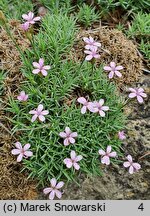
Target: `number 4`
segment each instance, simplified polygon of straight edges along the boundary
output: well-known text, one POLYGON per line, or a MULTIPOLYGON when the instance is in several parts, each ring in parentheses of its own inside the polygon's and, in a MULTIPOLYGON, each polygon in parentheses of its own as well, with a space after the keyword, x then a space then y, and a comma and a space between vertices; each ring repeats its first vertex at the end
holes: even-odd
POLYGON ((144 210, 143 203, 141 203, 138 208, 139 210, 143 211, 144 210))

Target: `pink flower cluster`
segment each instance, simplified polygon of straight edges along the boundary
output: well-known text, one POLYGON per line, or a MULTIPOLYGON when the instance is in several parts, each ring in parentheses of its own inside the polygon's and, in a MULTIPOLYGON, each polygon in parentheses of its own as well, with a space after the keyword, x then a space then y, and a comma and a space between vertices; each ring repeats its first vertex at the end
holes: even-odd
MULTIPOLYGON (((104 150, 100 149, 98 152, 101 157, 101 163, 103 164, 110 165, 110 158, 114 158, 118 155, 117 154, 115 151, 111 152, 111 148, 112 150, 111 146, 107 146, 106 151, 106 153, 104 150)), ((123 163, 123 166, 126 167, 124 168, 129 167, 129 173, 132 174, 135 172, 136 172, 141 168, 140 164, 136 163, 133 163, 133 160, 131 155, 128 155, 127 157, 128 161, 123 163)))
POLYGON ((105 117, 105 111, 108 111, 109 109, 109 107, 107 106, 103 106, 104 104, 104 99, 100 99, 99 101, 89 102, 83 97, 81 97, 76 100, 84 106, 81 109, 81 113, 84 114, 85 114, 87 110, 88 110, 93 113, 98 113, 101 117, 105 117))
POLYGON ((26 22, 21 25, 21 26, 23 30, 27 31, 29 29, 30 25, 36 24, 34 23, 38 21, 42 18, 38 17, 34 17, 34 13, 30 11, 28 14, 23 14, 22 17, 25 21, 26 22))
POLYGON ((101 57, 100 56, 98 53, 98 48, 101 47, 101 43, 94 41, 94 39, 90 36, 89 38, 85 37, 83 39, 86 44, 84 53, 88 55, 86 56, 85 60, 88 61, 89 61, 93 59, 97 59, 101 57))

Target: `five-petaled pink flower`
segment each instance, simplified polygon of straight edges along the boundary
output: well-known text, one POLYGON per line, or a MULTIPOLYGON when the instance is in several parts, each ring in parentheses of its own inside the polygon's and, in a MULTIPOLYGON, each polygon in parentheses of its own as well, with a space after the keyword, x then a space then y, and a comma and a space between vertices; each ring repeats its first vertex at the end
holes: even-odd
POLYGON ((20 142, 17 142, 15 143, 16 149, 14 149, 10 152, 14 155, 18 155, 17 160, 17 162, 19 162, 24 158, 22 157, 26 158, 31 157, 33 155, 32 151, 29 151, 30 145, 31 144, 26 144, 23 148, 20 142))
POLYGON ((140 168, 141 170, 141 165, 137 163, 133 163, 132 157, 133 156, 129 155, 126 157, 128 160, 128 161, 123 163, 123 166, 126 168, 130 167, 129 168, 129 173, 132 174, 135 172, 137 172, 140 168))
POLYGON ((32 12, 27 13, 29 14, 23 14, 22 17, 25 21, 26 19, 26 22, 22 24, 22 28, 23 30, 27 30, 29 28, 30 24, 32 25, 33 24, 37 21, 38 21, 42 18, 38 17, 34 17, 34 13, 32 12))
POLYGON ((119 139, 122 140, 126 139, 126 137, 124 131, 119 131, 118 134, 119 139))
POLYGON ((104 164, 109 165, 110 163, 110 157, 114 157, 113 158, 117 156, 117 154, 114 150, 114 152, 111 152, 111 146, 107 146, 106 153, 105 151, 101 149, 97 152, 99 152, 99 155, 103 156, 101 158, 101 163, 104 164))
POLYGON ((71 168, 72 166, 77 170, 81 169, 80 168, 79 164, 77 163, 81 160, 82 160, 83 157, 80 155, 77 156, 75 151, 71 151, 70 155, 71 157, 72 158, 68 158, 64 159, 64 162, 67 167, 67 168, 71 168))
POLYGON ((139 103, 143 103, 144 102, 143 98, 144 96, 144 98, 147 97, 146 93, 144 93, 144 89, 142 88, 137 89, 136 87, 136 89, 132 88, 130 88, 128 89, 132 92, 129 94, 129 98, 132 98, 137 97, 137 99, 139 103))
POLYGON ((85 59, 85 60, 89 61, 93 59, 93 58, 98 59, 96 58, 100 58, 100 56, 97 52, 97 47, 91 47, 91 49, 89 50, 85 50, 84 53, 88 54, 85 59))
POLYGON ((48 65, 44 66, 44 60, 45 59, 41 58, 39 60, 39 64, 38 62, 34 62, 32 63, 33 65, 36 69, 35 68, 32 72, 33 74, 37 74, 41 72, 43 76, 47 76, 47 70, 49 70, 51 68, 50 65, 48 65))
POLYGON ((45 194, 49 194, 49 199, 52 200, 54 199, 55 195, 56 195, 60 200, 62 196, 62 192, 58 189, 60 189, 64 186, 64 182, 62 181, 58 183, 57 184, 57 180, 54 178, 53 177, 50 181, 51 185, 50 187, 44 189, 43 192, 45 194))
POLYGON ((104 70, 109 71, 110 71, 109 76, 110 79, 113 78, 114 74, 115 74, 119 77, 120 77, 123 75, 118 71, 123 69, 123 66, 116 66, 116 63, 114 62, 110 62, 110 66, 104 66, 104 70))
POLYGON ((38 109, 32 110, 28 113, 31 114, 33 114, 33 116, 31 120, 31 122, 34 122, 37 118, 41 121, 43 121, 41 122, 45 121, 45 117, 44 116, 49 114, 49 111, 47 110, 43 110, 43 105, 41 104, 39 104, 37 108, 38 109))
POLYGON ((28 97, 27 93, 26 95, 24 91, 21 91, 19 95, 17 97, 18 100, 21 101, 27 101, 28 97))
POLYGON ((105 112, 103 111, 108 111, 109 109, 109 107, 107 106, 103 106, 104 102, 104 99, 100 99, 99 102, 95 102, 97 101, 93 102, 93 112, 92 110, 90 111, 95 113, 98 112, 99 113, 101 117, 105 117, 105 112))
POLYGON ((92 49, 94 47, 101 47, 101 43, 94 41, 94 39, 90 36, 89 38, 85 37, 83 37, 84 42, 88 45, 85 46, 85 49, 92 49))
POLYGON ((81 113, 84 114, 85 114, 87 110, 91 111, 92 112, 93 111, 94 113, 93 104, 92 102, 88 102, 84 97, 81 97, 77 99, 78 102, 84 105, 83 106, 81 109, 81 113))
POLYGON ((78 136, 77 132, 72 132, 69 127, 66 127, 65 130, 65 132, 60 132, 59 135, 60 137, 64 138, 64 145, 67 146, 71 143, 74 144, 75 143, 75 139, 73 138, 76 138, 78 136))

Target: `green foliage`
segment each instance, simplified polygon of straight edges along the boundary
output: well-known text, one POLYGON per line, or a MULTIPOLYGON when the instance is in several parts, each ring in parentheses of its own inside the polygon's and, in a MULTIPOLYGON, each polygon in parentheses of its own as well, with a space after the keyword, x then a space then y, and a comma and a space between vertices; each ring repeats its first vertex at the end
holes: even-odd
POLYGON ((150 2, 146 0, 96 0, 95 2, 99 4, 101 11, 101 13, 102 15, 107 13, 111 11, 112 10, 116 9, 116 7, 121 7, 126 10, 139 11, 143 10, 144 11, 149 11, 150 6, 150 2))
POLYGON ((22 14, 25 13, 26 13, 33 10, 33 7, 32 0, 20 0, 22 1, 14 0, 0 0, 0 10, 2 10, 6 17, 16 19, 14 18, 19 19, 20 19, 22 14))
POLYGON ((71 5, 71 0, 39 0, 40 3, 44 6, 48 8, 51 12, 55 13, 59 13, 60 10, 64 11, 65 13, 69 13, 73 9, 71 5))
MULTIPOLYGON (((30 176, 35 177, 39 179, 39 183, 43 185, 53 177, 60 179, 74 180, 75 176, 75 172, 72 168, 67 170, 63 162, 64 158, 70 157, 70 151, 74 150, 79 154, 83 156, 83 160, 80 161, 81 171, 88 174, 101 174, 98 151, 100 148, 105 149, 107 145, 111 145, 113 149, 120 155, 120 149, 121 142, 116 137, 116 133, 120 130, 124 128, 124 115, 122 112, 122 102, 119 97, 115 86, 107 80, 106 76, 101 67, 92 69, 91 63, 85 61, 82 65, 69 59, 69 54, 74 42, 76 30, 74 18, 60 14, 54 15, 47 15, 42 21, 42 26, 38 35, 34 36, 33 48, 26 51, 25 58, 23 58, 23 66, 22 71, 27 79, 22 86, 20 90, 24 90, 29 95, 29 99, 25 105, 11 98, 9 101, 9 111, 13 112, 14 116, 11 120, 14 126, 11 133, 22 131, 19 141, 23 144, 30 143, 34 156, 27 160, 24 160, 25 168, 30 171, 30 176), (81 114, 81 107, 77 102, 78 96, 88 96, 91 101, 98 100, 101 98, 105 98, 105 104, 111 108, 107 113, 105 119, 96 114, 91 113, 81 114), (47 78, 32 74, 32 61, 38 61, 39 57, 44 57, 46 66, 48 63, 53 67, 48 73, 47 78), (41 123, 37 121, 31 124, 31 116, 28 111, 36 108, 41 102, 44 106, 44 108, 49 110, 49 115, 46 116, 46 123, 41 123), (59 138, 59 133, 64 130, 67 125, 73 131, 78 131, 78 137, 75 144, 64 147, 63 140, 59 138), (71 96, 71 101, 70 105, 65 101, 70 101, 71 96)), ((117 163, 116 159, 112 159, 114 163, 117 163)))
POLYGON ((93 23, 99 20, 100 16, 99 13, 95 12, 95 8, 90 6, 86 4, 83 4, 82 7, 79 7, 79 11, 77 15, 77 18, 79 22, 83 24, 87 27, 91 25, 93 23))
POLYGON ((150 58, 150 47, 149 43, 150 33, 150 14, 137 13, 139 14, 135 15, 135 16, 129 29, 127 32, 128 37, 133 38, 135 38, 139 43, 140 50, 144 53, 145 57, 150 58))

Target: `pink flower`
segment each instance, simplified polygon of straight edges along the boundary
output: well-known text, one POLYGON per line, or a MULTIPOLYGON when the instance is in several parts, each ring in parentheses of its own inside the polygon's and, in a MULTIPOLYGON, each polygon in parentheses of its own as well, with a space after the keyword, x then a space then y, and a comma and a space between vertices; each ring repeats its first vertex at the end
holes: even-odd
POLYGON ((34 74, 39 74, 37 73, 41 72, 43 76, 47 76, 47 70, 49 70, 51 68, 50 65, 48 65, 44 66, 44 60, 45 59, 41 58, 39 59, 39 63, 35 62, 32 63, 33 65, 36 69, 35 69, 31 72, 34 74))
POLYGON ((141 170, 141 165, 137 163, 133 163, 132 156, 130 155, 129 154, 126 158, 128 159, 128 161, 123 163, 123 166, 127 168, 128 166, 129 168, 129 173, 132 174, 135 172, 137 172, 140 168, 141 170))
POLYGON ((71 151, 70 155, 71 157, 72 158, 68 158, 64 159, 64 162, 67 167, 67 168, 71 168, 72 166, 77 170, 81 169, 80 168, 80 167, 77 162, 81 160, 82 160, 83 157, 80 155, 77 156, 75 152, 76 151, 71 151))
POLYGON ((29 14, 23 14, 22 17, 25 21, 26 20, 27 23, 30 24, 34 24, 35 22, 40 20, 42 18, 38 17, 34 17, 34 13, 32 12, 27 13, 29 14))
POLYGON ((83 39, 87 44, 85 47, 85 49, 92 49, 94 47, 101 47, 101 43, 99 43, 95 41, 94 40, 91 36, 89 38, 85 37, 83 37, 83 39))
POLYGON ((54 199, 55 195, 60 199, 61 199, 62 195, 62 191, 61 193, 59 189, 63 187, 64 186, 64 182, 62 181, 58 183, 57 184, 57 180, 54 178, 53 177, 50 181, 51 185, 49 188, 45 188, 43 191, 44 194, 48 194, 49 192, 49 199, 52 200, 54 199))
POLYGON ((60 137, 64 138, 64 145, 67 146, 71 143, 74 144, 75 143, 75 139, 74 138, 78 136, 77 132, 72 132, 69 127, 66 127, 65 130, 65 132, 60 132, 59 135, 60 137))
POLYGON ((24 91, 21 91, 19 95, 17 97, 18 100, 21 101, 27 101, 28 97, 27 93, 26 95, 24 91))
POLYGON ((101 117, 105 117, 105 112, 103 111, 108 111, 109 109, 109 107, 107 106, 103 106, 104 102, 104 99, 100 99, 99 102, 93 102, 93 108, 94 112, 93 110, 94 113, 98 112, 99 113, 101 117))
POLYGON ((123 69, 123 66, 116 66, 116 63, 114 62, 110 62, 110 66, 104 66, 104 70, 109 71, 110 71, 109 75, 109 79, 113 78, 114 74, 115 74, 119 77, 120 77, 123 75, 118 71, 123 69))
POLYGON ((84 97, 81 97, 77 99, 78 102, 84 105, 83 106, 81 109, 81 113, 84 114, 85 114, 87 110, 92 111, 94 112, 93 105, 93 103, 92 102, 88 102, 84 97))
POLYGON ((21 28, 25 31, 27 31, 29 28, 29 22, 24 22, 26 23, 21 24, 21 28))
POLYGON ((107 146, 106 153, 105 151, 101 149, 97 152, 99 152, 99 155, 103 156, 101 158, 101 163, 104 164, 109 165, 110 163, 110 157, 116 157, 117 155, 117 153, 115 152, 111 152, 111 146, 107 146))
POLYGON ((100 56, 97 52, 97 47, 91 47, 91 49, 89 50, 85 50, 84 53, 88 54, 85 59, 85 60, 89 61, 94 58, 96 59, 101 57, 100 56))
POLYGON ((14 149, 10 152, 14 155, 18 155, 17 160, 17 162, 19 162, 24 158, 22 157, 26 158, 31 157, 33 155, 32 151, 27 150, 30 148, 30 144, 26 144, 23 148, 20 142, 16 142, 15 145, 17 149, 14 149))
POLYGON ((144 96, 144 98, 148 96, 144 93, 144 89, 142 88, 137 89, 131 88, 128 89, 132 92, 129 94, 129 98, 132 98, 137 97, 137 99, 139 103, 143 103, 144 102, 143 98, 144 96))
POLYGON ((126 137, 124 131, 119 131, 118 134, 119 139, 122 140, 126 139, 126 137))
POLYGON ((31 122, 34 122, 37 118, 41 121, 43 121, 41 122, 45 121, 45 119, 44 115, 48 115, 49 113, 49 111, 47 110, 43 110, 43 105, 41 104, 39 104, 37 108, 38 109, 32 110, 28 113, 31 114, 33 114, 33 116, 31 120, 31 122))

